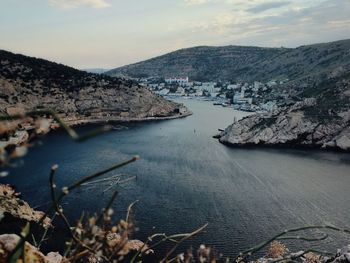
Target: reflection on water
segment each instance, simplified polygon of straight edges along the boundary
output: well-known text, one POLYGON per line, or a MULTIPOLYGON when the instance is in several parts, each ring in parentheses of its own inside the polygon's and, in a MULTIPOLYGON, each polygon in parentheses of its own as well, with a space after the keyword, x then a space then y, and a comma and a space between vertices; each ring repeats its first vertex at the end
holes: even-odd
MULTIPOLYGON (((313 224, 328 223, 350 228, 350 197, 348 193, 350 184, 350 154, 313 151, 280 149, 230 148, 222 145, 212 138, 219 128, 224 128, 233 121, 234 116, 241 119, 246 113, 235 112, 231 109, 214 106, 207 102, 187 100, 185 103, 195 114, 187 118, 160 122, 129 124, 129 130, 114 131, 92 139, 82 144, 73 143, 62 130, 49 134, 44 140, 44 146, 34 148, 25 159, 25 165, 12 171, 12 176, 6 179, 17 185, 25 198, 35 205, 44 204, 48 199, 48 172, 52 164, 59 163, 58 182, 62 187, 79 177, 109 166, 136 154, 141 155, 141 160, 120 170, 124 173, 138 176, 137 180, 121 188, 115 207, 118 216, 123 217, 128 204, 135 200, 140 200, 135 217, 136 223, 140 228, 139 237, 146 237, 151 231, 172 233, 187 232, 208 222, 209 226, 207 231, 194 239, 193 244, 207 243, 226 255, 232 255, 287 228, 313 224)), ((80 210, 97 211, 108 199, 110 192, 104 192, 101 186, 94 189, 82 189, 67 199, 65 209, 72 219, 80 216, 80 210)), ((324 241, 321 247, 328 246, 332 248, 345 244, 345 236, 331 235, 330 239, 324 241)), ((293 249, 297 244, 288 244, 293 249)), ((92 128, 83 126, 82 130, 92 128)))

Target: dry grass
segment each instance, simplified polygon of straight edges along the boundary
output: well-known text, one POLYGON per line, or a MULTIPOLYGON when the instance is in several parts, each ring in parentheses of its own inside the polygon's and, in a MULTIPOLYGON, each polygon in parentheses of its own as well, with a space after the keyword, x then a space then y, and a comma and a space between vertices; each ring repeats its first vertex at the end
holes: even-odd
POLYGON ((268 249, 266 256, 272 258, 279 258, 284 256, 288 251, 287 247, 282 243, 278 241, 273 241, 268 249))

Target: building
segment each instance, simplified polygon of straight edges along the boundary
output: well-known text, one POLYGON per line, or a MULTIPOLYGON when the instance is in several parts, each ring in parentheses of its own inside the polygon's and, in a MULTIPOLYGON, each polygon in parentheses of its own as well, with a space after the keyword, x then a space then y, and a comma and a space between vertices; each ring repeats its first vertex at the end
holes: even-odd
POLYGON ((262 85, 263 84, 257 81, 255 81, 254 84, 253 91, 258 92, 256 91, 260 91, 259 90, 262 85))
POLYGON ((230 90, 234 90, 239 88, 240 86, 237 84, 229 84, 228 86, 227 84, 227 89, 230 90))
POLYGON ((168 84, 177 84, 181 86, 184 86, 188 84, 189 80, 189 78, 187 77, 183 78, 179 77, 172 77, 174 78, 169 78, 165 79, 165 82, 168 84))
POLYGON ((272 87, 277 85, 277 82, 273 80, 272 80, 268 82, 267 85, 268 87, 272 87))
POLYGON ((265 110, 269 112, 273 111, 278 108, 277 107, 277 106, 275 101, 269 101, 264 104, 262 104, 260 105, 261 109, 265 110))
POLYGON ((235 93, 233 97, 233 103, 236 104, 252 104, 253 100, 252 98, 246 98, 244 97, 245 93, 245 89, 243 88, 242 87, 241 92, 239 92, 235 93))
POLYGON ((170 90, 169 89, 165 89, 165 88, 157 92, 156 93, 160 95, 167 95, 168 94, 170 90))
POLYGON ((195 87, 199 90, 206 91, 210 93, 216 92, 219 91, 215 88, 216 84, 215 82, 203 82, 201 86, 197 86, 195 87))
POLYGON ((176 95, 180 95, 181 96, 185 95, 185 89, 181 87, 178 87, 176 91, 176 95))

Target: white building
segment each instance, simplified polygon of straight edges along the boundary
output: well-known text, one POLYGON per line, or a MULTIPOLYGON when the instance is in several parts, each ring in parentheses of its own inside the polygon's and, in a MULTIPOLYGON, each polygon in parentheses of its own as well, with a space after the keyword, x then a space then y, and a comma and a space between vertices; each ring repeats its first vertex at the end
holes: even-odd
POLYGON ((256 91, 260 91, 259 90, 262 85, 263 84, 257 81, 255 81, 254 84, 253 91, 258 92, 256 91))
POLYGON ((165 82, 168 84, 178 84, 182 86, 187 85, 189 81, 189 78, 188 77, 184 78, 179 77, 175 77, 173 78, 169 78, 165 79, 165 82))
POLYGON ((210 92, 210 96, 213 97, 218 97, 216 96, 220 94, 217 92, 210 92))
POLYGON ((157 92, 156 93, 160 95, 167 95, 168 94, 170 90, 168 89, 163 89, 157 92))
POLYGON ((185 89, 181 87, 178 87, 176 91, 176 94, 181 96, 185 95, 185 89))
POLYGON ((227 84, 227 89, 230 90, 234 90, 239 88, 239 85, 235 84, 229 84, 228 86, 227 84))
POLYGON ((272 87, 277 85, 277 82, 273 80, 272 80, 268 82, 267 85, 268 87, 272 87))
POLYGON ((235 93, 233 97, 233 103, 236 104, 252 104, 253 100, 252 98, 245 98, 244 95, 244 90, 242 87, 242 91, 239 93, 235 93))
POLYGON ((217 90, 215 87, 216 83, 214 82, 205 82, 200 86, 195 87, 200 90, 205 91, 203 90, 210 92, 208 93, 213 93, 218 91, 221 89, 217 90))
POLYGON ((241 98, 244 98, 245 96, 245 87, 242 87, 241 90, 240 94, 241 98))
POLYGON ((275 110, 276 108, 277 110, 277 106, 275 101, 269 101, 264 104, 260 105, 260 106, 262 109, 270 112, 275 110))

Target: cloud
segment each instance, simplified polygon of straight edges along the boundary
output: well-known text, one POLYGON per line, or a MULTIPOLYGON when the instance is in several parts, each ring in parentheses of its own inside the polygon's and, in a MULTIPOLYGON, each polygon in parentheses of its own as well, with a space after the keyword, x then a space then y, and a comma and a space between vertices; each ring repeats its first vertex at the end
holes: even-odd
POLYGON ((268 3, 263 3, 255 6, 246 10, 247 11, 253 13, 260 13, 268 10, 282 7, 290 4, 290 2, 266 2, 268 3))
POLYGON ((100 8, 105 8, 111 5, 105 0, 49 0, 49 3, 53 6, 57 7, 61 9, 71 9, 76 8, 80 6, 88 6, 90 7, 99 9, 100 8))
POLYGON ((350 0, 320 0, 317 2, 305 2, 296 0, 289 2, 289 5, 282 5, 272 12, 264 12, 263 9, 268 10, 266 5, 255 12, 248 11, 249 8, 261 6, 266 1, 262 0, 255 0, 246 4, 238 0, 225 0, 226 3, 235 4, 233 9, 224 11, 202 20, 196 20, 187 21, 187 25, 182 28, 187 28, 187 34, 190 42, 198 43, 197 38, 203 42, 223 45, 232 44, 275 46, 295 46, 320 42, 325 42, 340 39, 349 38, 350 26, 349 20, 350 4, 350 0), (240 9, 236 4, 241 4, 240 9))
POLYGON ((199 5, 204 4, 208 2, 208 0, 184 0, 185 4, 186 5, 190 6, 191 5, 199 5))

